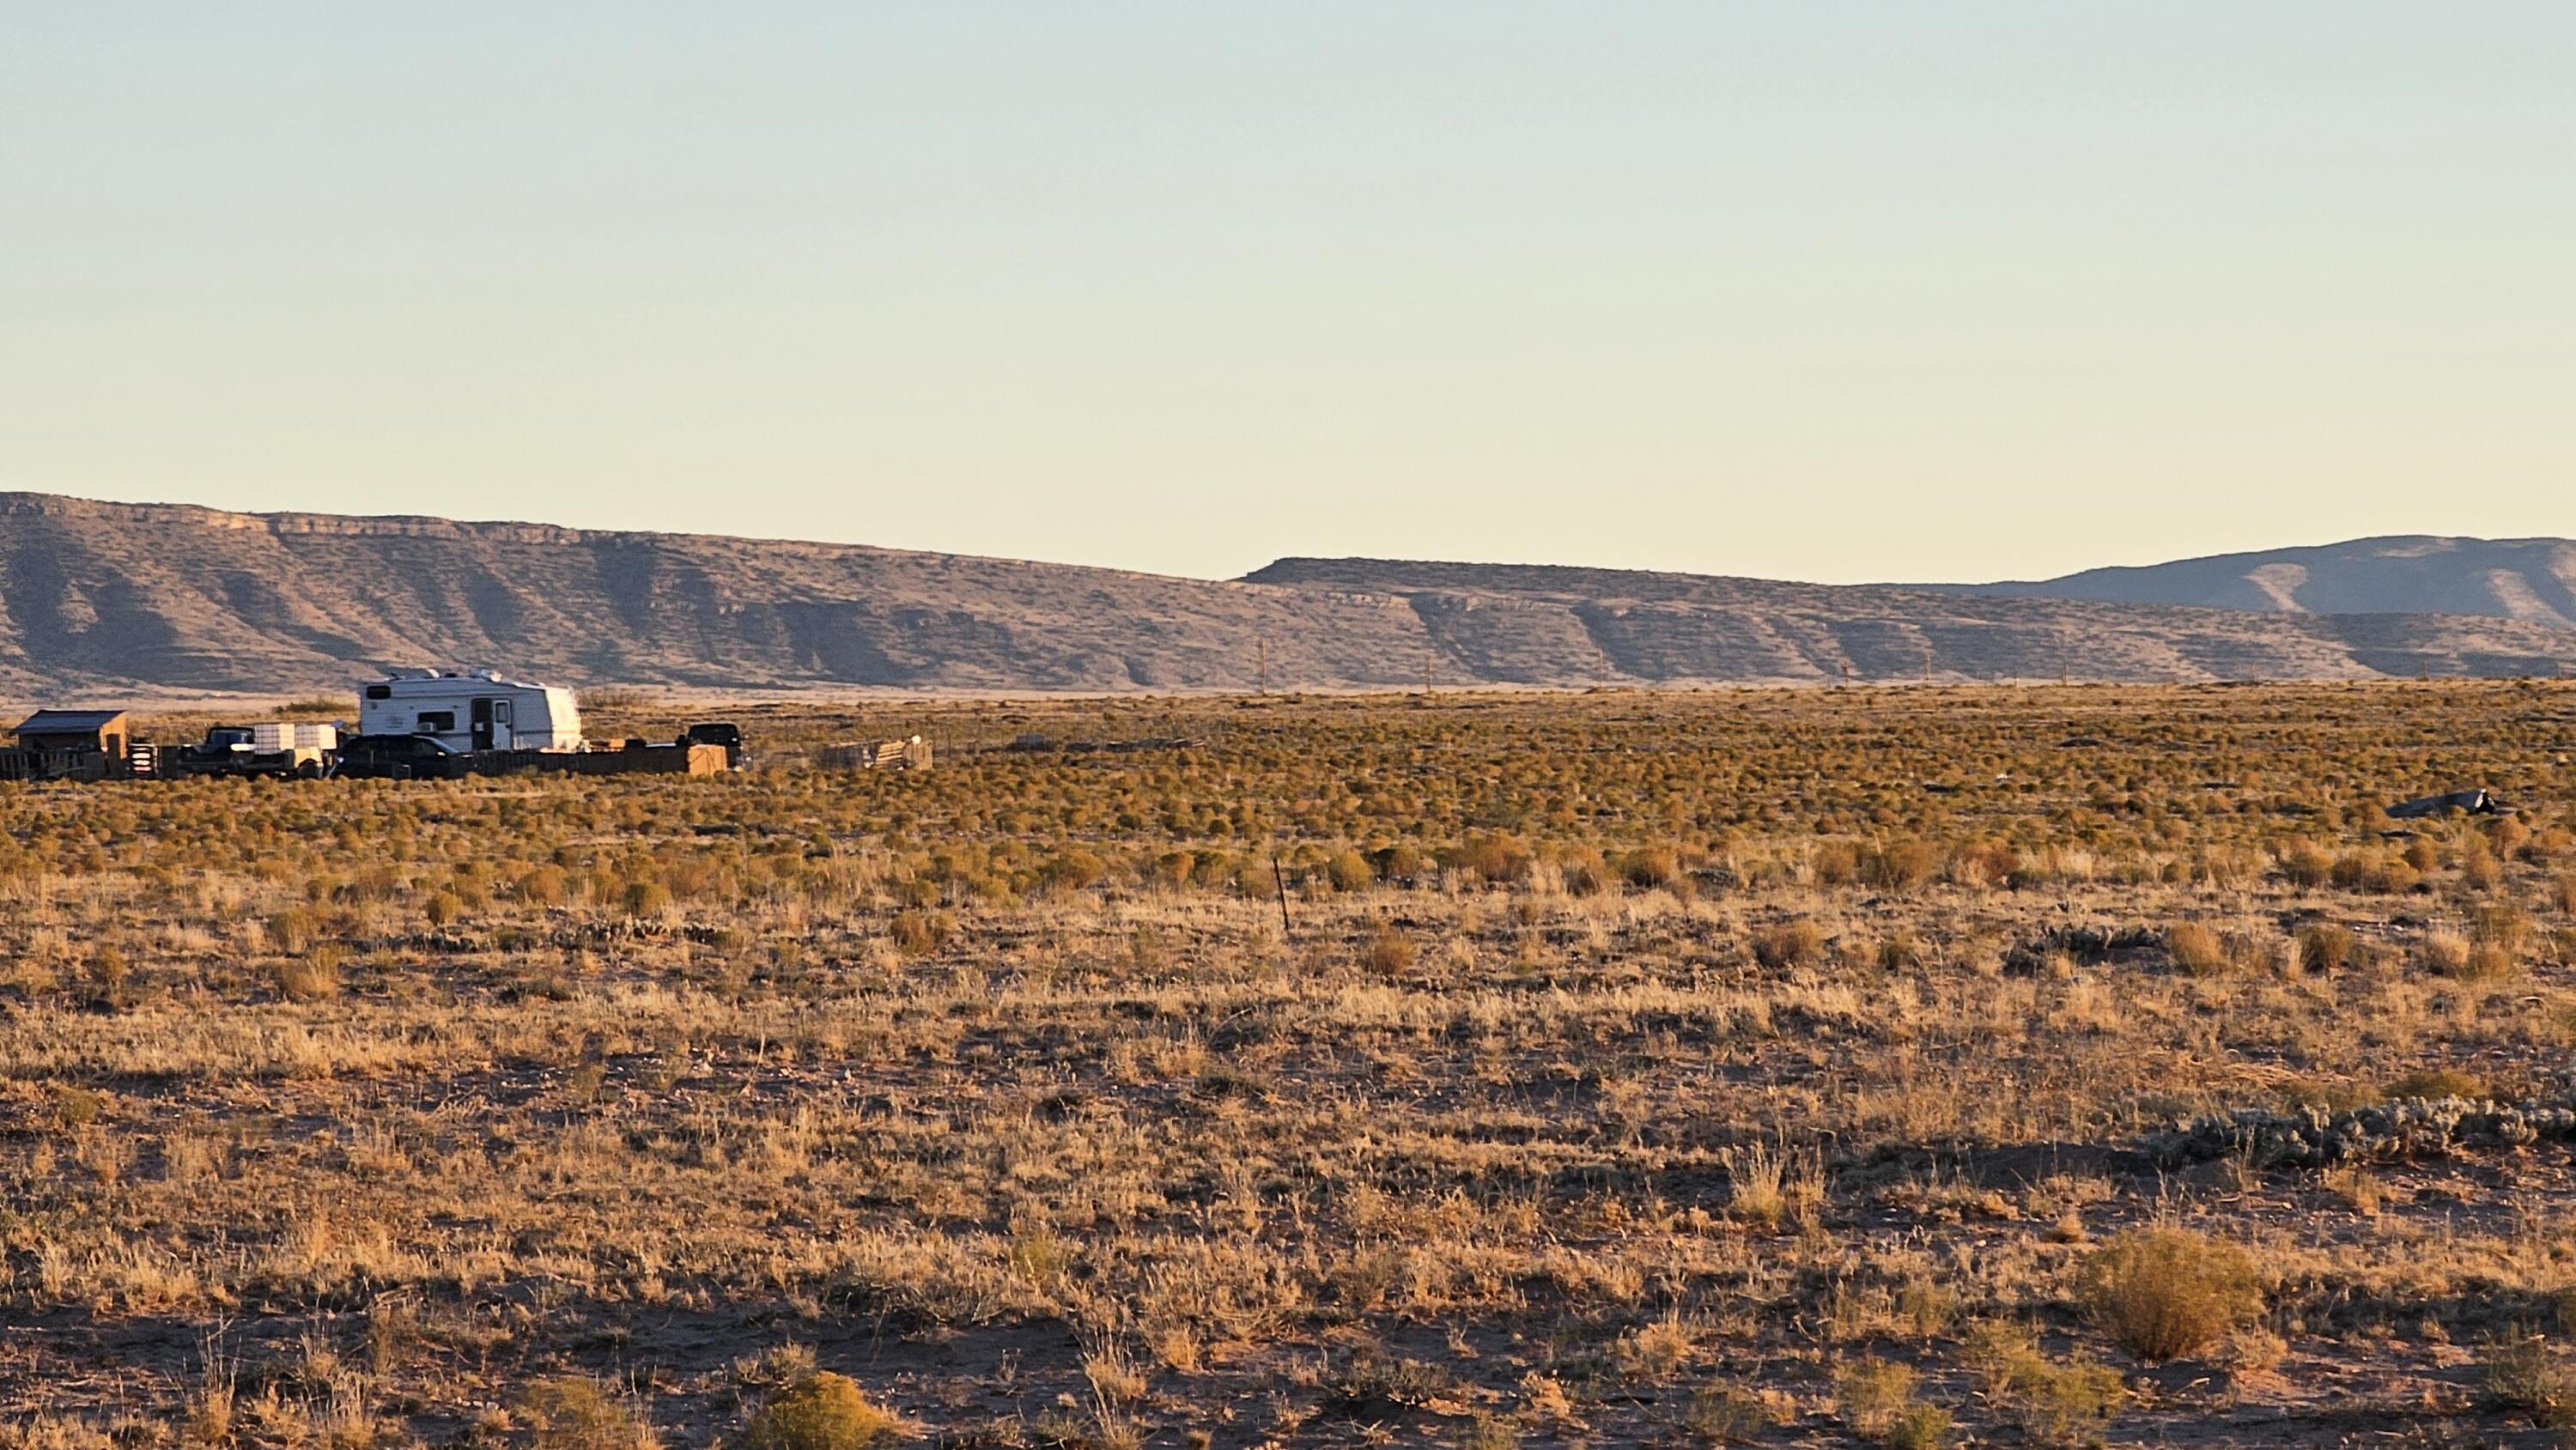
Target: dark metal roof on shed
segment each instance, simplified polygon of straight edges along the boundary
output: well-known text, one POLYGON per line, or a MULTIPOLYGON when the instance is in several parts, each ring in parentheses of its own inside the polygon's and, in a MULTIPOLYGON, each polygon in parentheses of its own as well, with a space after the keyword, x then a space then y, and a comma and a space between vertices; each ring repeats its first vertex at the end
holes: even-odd
POLYGON ((42 709, 16 726, 17 733, 77 732, 104 728, 124 718, 126 712, 114 710, 68 710, 42 709))

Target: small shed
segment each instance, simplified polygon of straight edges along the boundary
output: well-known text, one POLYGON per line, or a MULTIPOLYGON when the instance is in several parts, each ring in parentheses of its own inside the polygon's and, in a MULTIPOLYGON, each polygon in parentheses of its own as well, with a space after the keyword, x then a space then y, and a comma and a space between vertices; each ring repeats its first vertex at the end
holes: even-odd
POLYGON ((28 751, 100 751, 114 761, 124 759, 132 736, 128 712, 113 710, 73 710, 41 709, 16 726, 17 746, 28 751))

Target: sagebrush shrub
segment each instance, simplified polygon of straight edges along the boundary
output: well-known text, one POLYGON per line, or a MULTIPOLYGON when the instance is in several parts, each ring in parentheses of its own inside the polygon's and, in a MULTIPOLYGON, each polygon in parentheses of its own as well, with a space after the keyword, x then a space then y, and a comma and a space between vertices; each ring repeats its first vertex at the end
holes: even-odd
POLYGON ((2340 970, 2350 965, 2357 943, 2356 935, 2348 928, 2330 923, 2313 923, 2300 929, 2296 940, 2300 968, 2309 972, 2328 972, 2340 970))
POLYGON ((276 968, 276 978, 281 994, 291 1000, 302 1002, 319 1001, 335 995, 339 989, 339 973, 342 955, 337 949, 326 945, 317 945, 300 957, 285 960, 276 968))
POLYGON ((1755 933, 1752 942, 1752 951, 1759 964, 1773 969, 1816 965, 1824 959, 1826 942, 1821 929, 1811 921, 1800 919, 1765 928, 1755 933))
POLYGON ((898 912, 891 921, 890 932, 896 948, 907 955, 919 956, 936 952, 955 935, 956 920, 951 914, 913 908, 898 912))
POLYGON ((1364 941, 1360 955, 1361 964, 1373 972, 1390 976, 1399 974, 1410 968, 1416 959, 1417 950, 1411 939, 1390 924, 1382 924, 1364 941))
POLYGON ((2312 845, 2300 843, 2280 856, 2279 866, 2284 878, 2295 886, 2312 889, 2326 885, 2331 878, 2334 865, 2333 859, 2312 845))
POLYGON ((1337 892, 1352 893, 1367 890, 1376 884, 1375 870, 1364 855, 1355 850, 1344 849, 1333 856, 1327 863, 1326 875, 1337 892))
POLYGON ((2167 947, 2175 967, 2186 974, 2197 977, 2222 975, 2231 970, 2234 965, 2218 935, 2202 924, 2186 922, 2168 928, 2167 947))
POLYGON ((1939 874, 1943 861, 1941 850, 1929 842, 1901 841, 1874 849, 1864 854, 1859 861, 1859 875, 1864 884, 1879 890, 1913 890, 1930 882, 1939 874))

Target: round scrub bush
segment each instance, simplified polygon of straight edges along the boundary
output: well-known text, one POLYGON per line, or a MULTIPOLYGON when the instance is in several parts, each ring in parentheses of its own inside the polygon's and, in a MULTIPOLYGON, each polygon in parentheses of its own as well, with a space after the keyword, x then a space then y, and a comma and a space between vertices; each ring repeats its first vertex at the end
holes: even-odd
POLYGON ((2262 1313, 2263 1302, 2257 1267, 2245 1250, 2233 1244, 2179 1228, 2155 1228, 2123 1235, 2096 1252, 2079 1270, 2077 1296, 2099 1325, 2128 1352, 2142 1361, 2159 1362, 2186 1357, 2215 1344, 2232 1329, 2262 1313))
POLYGON ((771 1398, 750 1423, 744 1441, 747 1450, 873 1450, 901 1437, 897 1418, 872 1402, 854 1381, 838 1373, 818 1372, 804 1377, 771 1398))

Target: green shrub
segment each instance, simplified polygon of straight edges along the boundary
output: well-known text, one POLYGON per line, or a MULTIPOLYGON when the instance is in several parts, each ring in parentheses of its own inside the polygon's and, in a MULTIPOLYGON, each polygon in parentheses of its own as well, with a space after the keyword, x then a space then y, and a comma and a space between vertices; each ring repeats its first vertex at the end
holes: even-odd
POLYGON ((2007 1394, 2028 1437, 2038 1445, 2071 1446, 2097 1442, 2102 1428, 2126 1396, 2119 1374, 2111 1368, 2080 1356, 2056 1363, 2034 1353, 2012 1364, 2006 1383, 2007 1394))
POLYGON ((594 1380, 570 1375, 539 1380, 520 1395, 520 1408, 529 1425, 537 1450, 652 1450, 659 1441, 623 1398, 614 1394, 594 1380))
POLYGON ((1911 1405, 1915 1371, 1905 1364, 1869 1358, 1843 1367, 1837 1377, 1838 1400, 1842 1417, 1862 1435, 1875 1439, 1884 1438, 1897 1419, 1911 1405))
POLYGON ((2093 1440, 2124 1396, 2118 1373, 2081 1356, 2053 1363, 2040 1351, 2035 1333, 2026 1326, 2004 1320, 1984 1320, 1971 1325, 1966 1334, 1963 1359, 1992 1397, 2011 1406, 2029 1439, 2040 1445, 2071 1446, 2093 1440))
POLYGON ((1757 1437, 1772 1418, 1759 1398, 1731 1386, 1710 1385, 1693 1392, 1682 1414, 1684 1428, 1704 1441, 1718 1445, 1745 1443, 1757 1437))
POLYGON ((772 1397, 748 1424, 744 1439, 745 1450, 872 1450, 901 1438, 902 1430, 897 1418, 871 1401, 861 1388, 848 1377, 827 1371, 808 1375, 772 1397))
POLYGON ((2487 1084, 2473 1075, 2453 1069, 2437 1068, 2412 1072, 2390 1082, 2381 1094, 2385 1100, 2423 1099, 2436 1100, 2455 1098, 2482 1099, 2492 1096, 2487 1084))
POLYGON ((2233 1244, 2179 1228, 2161 1227, 2126 1234, 2098 1250, 2078 1271, 2077 1297, 2098 1324, 2131 1355, 2151 1363, 2186 1357, 2207 1347, 2262 1311, 2259 1276, 2250 1254, 2233 1244))
POLYGON ((2489 1356, 2481 1367, 2481 1383, 2487 1397, 2496 1408, 2525 1413, 2541 1428, 2576 1429, 2576 1370, 2565 1364, 2538 1336, 2524 1336, 2489 1356))
POLYGON ((1097 855, 1085 850, 1072 849, 1053 856, 1039 868, 1039 880, 1049 888, 1057 890, 1075 890, 1091 887, 1106 878, 1107 866, 1097 855))
POLYGON ((105 1100, 99 1093, 76 1087, 59 1087, 56 1098, 56 1118, 65 1129, 79 1131, 98 1119, 105 1107, 105 1100))
POLYGON ((1953 1421, 1948 1411, 1932 1405, 1913 1404, 1900 1411, 1888 1427, 1884 1439, 1891 1450, 1939 1450, 1950 1443, 1953 1421))

